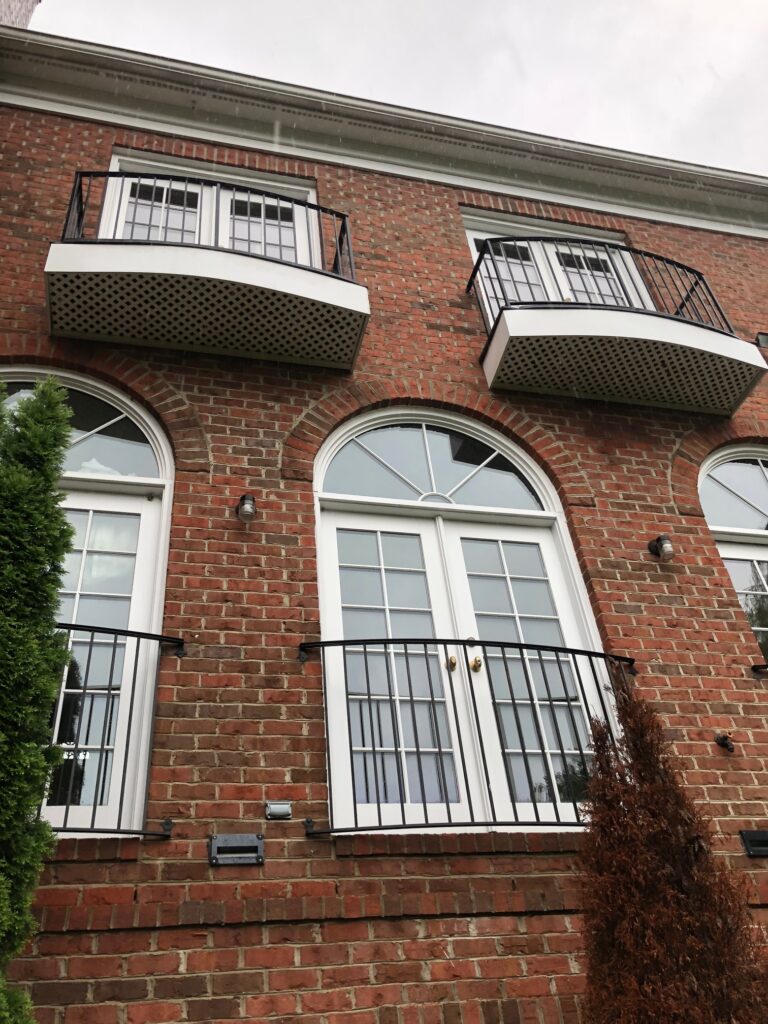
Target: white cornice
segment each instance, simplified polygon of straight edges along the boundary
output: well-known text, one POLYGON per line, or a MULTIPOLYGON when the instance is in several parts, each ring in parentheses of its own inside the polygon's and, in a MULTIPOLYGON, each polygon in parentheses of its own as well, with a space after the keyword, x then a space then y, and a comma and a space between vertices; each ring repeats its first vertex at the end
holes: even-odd
POLYGON ((207 68, 168 59, 3 27, 0 31, 0 101, 217 142, 438 180, 468 188, 570 203, 577 206, 768 237, 768 179, 576 143, 207 68))

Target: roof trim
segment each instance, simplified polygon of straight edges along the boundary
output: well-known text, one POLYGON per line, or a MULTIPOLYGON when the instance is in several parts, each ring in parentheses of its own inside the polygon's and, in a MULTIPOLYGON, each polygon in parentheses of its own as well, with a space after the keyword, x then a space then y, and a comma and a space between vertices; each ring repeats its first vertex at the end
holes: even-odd
POLYGON ((632 210, 637 215, 759 235, 768 232, 768 178, 610 149, 247 76, 160 57, 16 29, 0 27, 0 78, 4 84, 1 96, 9 103, 137 126, 271 151, 450 181, 467 188, 530 196, 615 212, 632 210))

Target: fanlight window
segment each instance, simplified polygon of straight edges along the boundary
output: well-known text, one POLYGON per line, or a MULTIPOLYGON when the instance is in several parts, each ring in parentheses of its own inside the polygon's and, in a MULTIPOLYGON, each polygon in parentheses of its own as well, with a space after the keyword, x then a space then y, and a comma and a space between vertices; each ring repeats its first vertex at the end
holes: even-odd
POLYGON ((741 604, 748 618, 764 656, 768 659, 768 534, 768 455, 737 458, 717 465, 701 480, 700 497, 708 524, 715 530, 721 530, 719 549, 741 604), (731 539, 727 539, 727 530, 738 530, 739 534, 731 539))
MULTIPOLYGON (((67 389, 67 400, 72 412, 70 445, 64 462, 64 472, 103 476, 159 478, 160 471, 157 459, 149 441, 141 429, 122 411, 105 401, 79 390, 67 389)), ((33 392, 32 382, 10 382, 8 386, 7 407, 11 407, 33 392)))
POLYGON ((416 423, 406 423, 370 429, 348 441, 334 457, 325 476, 324 492, 408 501, 541 511, 543 506, 538 496, 510 460, 493 447, 477 439, 451 429, 416 423))

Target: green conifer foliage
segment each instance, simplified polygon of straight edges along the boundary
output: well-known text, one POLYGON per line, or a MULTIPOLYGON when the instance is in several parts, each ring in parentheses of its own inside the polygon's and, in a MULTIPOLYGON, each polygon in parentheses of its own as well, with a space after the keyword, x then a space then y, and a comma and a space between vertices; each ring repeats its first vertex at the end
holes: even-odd
POLYGON ((63 561, 71 542, 71 530, 60 504, 59 480, 69 436, 69 412, 64 391, 52 380, 45 380, 10 412, 2 408, 4 394, 0 394, 0 1024, 25 1024, 33 1019, 25 995, 7 988, 3 977, 9 960, 17 954, 34 929, 30 906, 45 855, 52 849, 53 837, 49 826, 37 817, 55 755, 49 746, 51 714, 67 659, 66 638, 54 629, 63 561))
POLYGON ((768 973, 761 967, 743 879, 730 869, 723 857, 714 856, 708 826, 684 788, 658 718, 649 704, 636 696, 624 681, 616 682, 617 709, 624 734, 615 747, 605 726, 593 721, 594 761, 587 799, 589 822, 582 856, 587 964, 586 1022, 593 1024, 764 1024, 768 1021, 768 973))

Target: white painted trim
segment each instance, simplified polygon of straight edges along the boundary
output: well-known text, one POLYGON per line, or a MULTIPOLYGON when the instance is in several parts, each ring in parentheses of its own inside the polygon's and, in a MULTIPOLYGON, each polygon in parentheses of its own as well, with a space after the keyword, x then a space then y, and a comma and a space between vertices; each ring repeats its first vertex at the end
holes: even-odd
POLYGON ((467 417, 419 405, 390 407, 366 412, 346 422, 324 442, 315 459, 314 494, 318 564, 321 565, 321 517, 324 508, 386 511, 391 515, 398 506, 402 515, 442 515, 448 519, 451 508, 456 512, 450 518, 522 525, 549 525, 553 532, 555 543, 580 633, 584 636, 585 647, 597 651, 602 650, 602 642, 592 611, 587 589, 565 519, 564 511, 554 484, 546 473, 516 445, 494 430, 467 417), (382 499, 324 494, 319 488, 334 456, 352 438, 374 427, 403 422, 419 422, 454 429, 477 439, 500 451, 530 483, 544 505, 544 512, 506 513, 486 508, 479 510, 470 507, 439 505, 429 507, 422 503, 392 502, 382 499))
MULTIPOLYGON (((714 469, 725 463, 744 458, 758 458, 768 461, 768 436, 764 446, 748 443, 729 445, 711 453, 701 462, 697 488, 699 492, 703 481, 714 469)), ((706 522, 717 541, 741 543, 768 546, 768 531, 754 531, 740 527, 730 527, 706 522)))
MULTIPOLYGON (((425 159, 418 165, 409 161, 360 156, 337 147, 317 145, 307 146, 265 136, 244 129, 242 133, 204 128, 190 121, 164 120, 154 117, 122 113, 113 107, 88 106, 41 93, 32 95, 10 87, 0 89, 0 102, 28 109, 39 110, 160 134, 185 137, 219 145, 258 150, 280 156, 368 170, 453 186, 464 189, 523 199, 530 199, 591 211, 748 237, 768 239, 768 228, 720 217, 680 213, 650 203, 646 206, 606 200, 597 188, 593 194, 546 189, 490 177, 449 172, 444 169, 448 161, 432 162, 425 159)), ((677 166, 689 172, 708 172, 715 182, 719 181, 710 169, 670 162, 658 161, 658 174, 666 166, 671 174, 677 166)), ((734 173, 722 179, 735 189, 740 182, 765 184, 762 178, 734 173)), ((616 173, 607 175, 613 181, 616 173)), ((542 139, 551 146, 552 140, 542 139)))
POLYGON ((371 315, 367 290, 364 286, 326 274, 316 272, 301 266, 247 256, 241 253, 197 246, 99 242, 95 243, 54 243, 50 247, 45 268, 45 275, 56 274, 150 274, 169 277, 182 276, 229 282, 286 294, 353 311, 366 316, 371 315))
POLYGON ((559 237, 582 238, 619 244, 626 244, 626 235, 622 232, 604 230, 576 224, 569 222, 501 214, 497 211, 485 211, 470 207, 461 207, 461 213, 465 228, 471 238, 491 238, 500 236, 529 237, 559 237))

